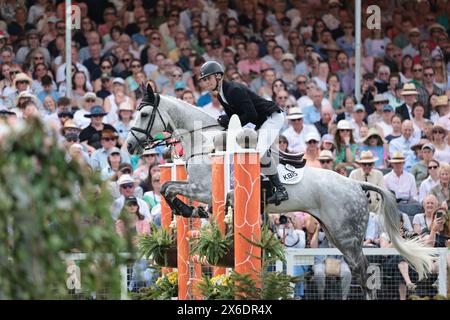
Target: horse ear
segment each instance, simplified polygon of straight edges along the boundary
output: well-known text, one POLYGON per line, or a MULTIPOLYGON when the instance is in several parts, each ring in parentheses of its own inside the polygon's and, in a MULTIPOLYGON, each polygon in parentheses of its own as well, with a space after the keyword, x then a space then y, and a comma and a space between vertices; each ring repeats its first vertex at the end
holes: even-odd
POLYGON ((144 98, 143 100, 151 104, 153 104, 155 101, 155 94, 150 83, 151 82, 147 82, 146 86, 144 83, 141 84, 142 90, 144 94, 144 98))

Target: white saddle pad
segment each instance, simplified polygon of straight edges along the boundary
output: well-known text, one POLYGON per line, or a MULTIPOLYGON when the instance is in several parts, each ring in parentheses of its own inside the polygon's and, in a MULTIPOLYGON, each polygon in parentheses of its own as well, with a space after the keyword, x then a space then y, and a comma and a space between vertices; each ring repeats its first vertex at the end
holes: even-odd
POLYGON ((302 179, 304 174, 304 167, 302 168, 296 168, 293 166, 288 164, 284 165, 279 163, 277 168, 280 180, 283 184, 295 184, 299 183, 302 179))

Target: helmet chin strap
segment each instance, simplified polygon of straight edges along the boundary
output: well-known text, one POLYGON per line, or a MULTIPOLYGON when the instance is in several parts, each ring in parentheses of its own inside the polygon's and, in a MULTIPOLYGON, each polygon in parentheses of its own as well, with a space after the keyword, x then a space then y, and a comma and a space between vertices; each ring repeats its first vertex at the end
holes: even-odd
POLYGON ((215 76, 216 81, 216 85, 214 89, 212 90, 215 91, 219 92, 219 85, 221 88, 223 77, 217 74, 215 76))

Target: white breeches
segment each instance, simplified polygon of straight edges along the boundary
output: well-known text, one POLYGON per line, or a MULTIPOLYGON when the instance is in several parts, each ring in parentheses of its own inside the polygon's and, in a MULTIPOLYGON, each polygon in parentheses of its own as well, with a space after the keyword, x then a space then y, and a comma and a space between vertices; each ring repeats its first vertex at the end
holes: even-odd
POLYGON ((277 113, 279 112, 274 112, 262 125, 257 132, 258 132, 258 138, 256 150, 258 151, 261 159, 266 153, 277 138, 279 137, 280 131, 284 124, 285 120, 285 116, 283 112, 277 113))

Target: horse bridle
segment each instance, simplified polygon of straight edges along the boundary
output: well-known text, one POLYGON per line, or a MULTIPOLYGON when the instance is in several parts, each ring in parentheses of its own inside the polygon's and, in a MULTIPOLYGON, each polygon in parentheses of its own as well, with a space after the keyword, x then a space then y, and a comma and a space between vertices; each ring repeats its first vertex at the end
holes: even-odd
MULTIPOLYGON (((146 106, 152 106, 153 108, 150 117, 150 119, 145 130, 138 127, 131 127, 130 132, 134 138, 138 141, 139 145, 144 148, 148 145, 154 143, 155 141, 159 141, 158 146, 172 137, 168 137, 163 139, 156 139, 151 135, 151 131, 155 121, 156 116, 158 115, 164 127, 164 132, 168 132, 168 126, 164 120, 158 107, 160 101, 160 97, 158 93, 155 93, 155 100, 153 104, 149 103, 145 103, 137 109, 141 111, 142 108, 146 106), (147 140, 143 143, 139 141, 141 140, 136 136, 135 131, 146 135, 147 140)), ((155 148, 158 145, 154 145, 155 148)))
MULTIPOLYGON (((155 138, 151 135, 151 131, 156 117, 158 115, 164 127, 164 132, 170 132, 168 130, 170 126, 164 120, 158 107, 160 102, 160 95, 157 93, 155 93, 155 99, 154 103, 145 103, 136 110, 140 112, 142 108, 146 106, 151 106, 153 107, 149 122, 148 123, 146 129, 142 129, 138 127, 131 127, 130 132, 135 139, 142 148, 144 148, 150 145, 153 148, 164 144, 169 145, 176 143, 176 141, 168 142, 168 140, 174 139, 173 135, 163 138, 155 138), (135 131, 146 135, 147 139, 145 142, 140 142, 140 141, 134 132, 135 131), (158 141, 158 143, 154 144, 155 141, 158 141)), ((214 127, 219 126, 219 124, 215 124, 192 130, 188 131, 187 134, 191 134, 196 131, 214 127)))

